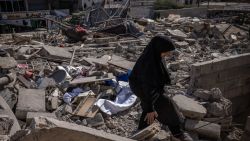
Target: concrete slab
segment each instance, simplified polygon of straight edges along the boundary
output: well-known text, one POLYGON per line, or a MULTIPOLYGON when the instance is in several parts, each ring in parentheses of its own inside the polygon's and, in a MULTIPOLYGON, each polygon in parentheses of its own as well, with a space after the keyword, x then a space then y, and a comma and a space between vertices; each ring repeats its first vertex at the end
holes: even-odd
POLYGON ((177 105, 180 109, 180 110, 183 114, 185 116, 190 118, 201 119, 206 115, 207 111, 205 107, 201 105, 196 101, 194 101, 194 100, 183 95, 175 95, 173 98, 173 99, 177 105))
POLYGON ((45 91, 40 89, 20 89, 19 92, 18 101, 16 109, 16 115, 18 119, 26 119, 27 112, 45 112, 45 91))
POLYGON ((131 139, 111 134, 91 128, 75 124, 57 120, 52 118, 37 117, 32 121, 31 128, 31 133, 24 137, 19 140, 22 141, 51 141, 51 139, 55 140, 56 141, 105 141, 134 141, 131 139))
POLYGON ((73 54, 69 52, 64 48, 57 47, 47 46, 43 46, 43 50, 42 48, 41 53, 44 55, 48 55, 48 57, 52 57, 55 58, 53 57, 60 59, 58 58, 70 59, 72 55, 73 54))
POLYGON ((102 81, 114 79, 115 77, 112 73, 108 73, 107 76, 108 77, 100 77, 100 78, 95 76, 91 77, 87 77, 76 79, 70 82, 71 85, 74 85, 87 83, 91 83, 99 81, 102 81))
POLYGON ((13 125, 10 130, 9 135, 12 135, 17 131, 21 129, 19 124, 14 114, 8 105, 2 97, 0 95, 0 115, 6 115, 11 118, 14 122, 13 121, 13 125))
POLYGON ((12 57, 0 57, 0 68, 5 69, 10 69, 16 67, 17 63, 15 59, 12 57))
POLYGON ((187 119, 185 125, 185 129, 191 131, 196 132, 201 135, 214 139, 219 139, 220 137, 221 130, 221 126, 217 124, 213 123, 206 122, 202 121, 193 120, 187 119))

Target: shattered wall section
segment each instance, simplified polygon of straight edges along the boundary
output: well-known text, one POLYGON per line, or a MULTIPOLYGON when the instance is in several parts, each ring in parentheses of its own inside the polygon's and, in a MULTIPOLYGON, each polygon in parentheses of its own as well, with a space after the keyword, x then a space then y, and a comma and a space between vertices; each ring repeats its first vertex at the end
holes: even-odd
POLYGON ((225 97, 230 99, 233 103, 233 115, 237 114, 242 113, 249 107, 250 95, 250 52, 245 54, 239 55, 219 59, 200 63, 196 63, 192 65, 191 70, 191 80, 190 85, 194 88, 210 89, 213 87, 217 87, 221 90, 225 97))

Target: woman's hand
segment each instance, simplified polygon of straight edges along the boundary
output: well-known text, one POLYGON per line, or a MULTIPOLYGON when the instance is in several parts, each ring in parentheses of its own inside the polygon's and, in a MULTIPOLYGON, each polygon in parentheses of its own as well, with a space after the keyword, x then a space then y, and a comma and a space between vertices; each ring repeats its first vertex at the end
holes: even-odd
POLYGON ((147 114, 145 118, 144 121, 147 121, 147 124, 151 125, 155 120, 156 117, 157 119, 158 115, 156 111, 148 113, 147 114))

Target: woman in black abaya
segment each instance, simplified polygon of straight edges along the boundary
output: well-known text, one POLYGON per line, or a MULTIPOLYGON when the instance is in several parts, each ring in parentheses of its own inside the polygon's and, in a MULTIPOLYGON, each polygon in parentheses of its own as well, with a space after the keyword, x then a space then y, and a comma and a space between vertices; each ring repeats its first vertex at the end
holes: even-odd
POLYGON ((185 135, 181 129, 182 120, 174 104, 170 98, 164 95, 164 85, 170 85, 171 80, 169 75, 164 65, 163 66, 162 58, 165 56, 169 56, 175 48, 171 40, 163 36, 155 36, 150 42, 144 50, 142 54, 137 61, 129 77, 129 83, 132 91, 139 97, 141 101, 141 105, 143 112, 141 116, 138 129, 140 130, 148 126, 153 123, 156 118, 160 123, 168 126, 173 135, 174 136, 183 140, 190 141, 191 139, 185 132, 185 135))

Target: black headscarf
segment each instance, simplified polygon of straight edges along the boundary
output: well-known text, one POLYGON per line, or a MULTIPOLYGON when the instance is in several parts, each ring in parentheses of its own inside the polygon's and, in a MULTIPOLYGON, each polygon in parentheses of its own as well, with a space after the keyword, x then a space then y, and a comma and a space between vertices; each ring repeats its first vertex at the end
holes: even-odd
POLYGON ((138 60, 137 61, 134 67, 130 76, 130 79, 135 79, 140 81, 140 83, 146 83, 146 85, 158 88, 162 87, 166 84, 170 84, 170 78, 168 73, 162 62, 161 53, 174 50, 175 48, 171 40, 168 38, 164 36, 155 36, 150 42, 144 50, 142 54, 138 60))

